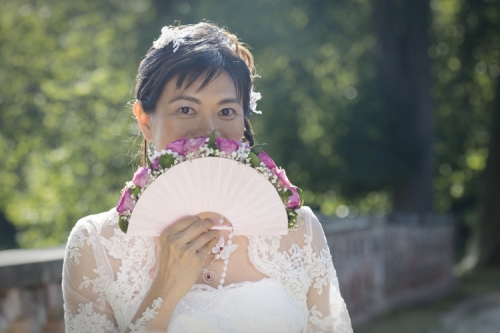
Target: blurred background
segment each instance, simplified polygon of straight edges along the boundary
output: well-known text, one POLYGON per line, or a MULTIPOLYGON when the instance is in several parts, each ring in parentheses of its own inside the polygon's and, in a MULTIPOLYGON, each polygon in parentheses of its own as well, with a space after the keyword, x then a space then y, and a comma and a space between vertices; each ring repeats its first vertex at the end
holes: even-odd
MULTIPOLYGON (((460 278, 454 290, 430 304, 379 317, 360 327, 360 332, 423 332, 435 326, 458 303, 486 295, 498 295, 485 309, 500 317, 500 123, 500 0, 253 0, 168 0, 1 0, 0 19, 0 249, 38 249, 64 244, 73 225, 82 217, 115 207, 121 189, 139 163, 134 158, 140 142, 130 107, 138 64, 164 25, 196 23, 205 19, 227 28, 251 47, 257 66, 256 90, 264 96, 257 104, 263 115, 254 114, 251 119, 258 143, 267 143, 267 151, 286 171, 291 181, 303 189, 304 202, 332 223, 388 218, 392 216, 435 216, 453 220, 453 239, 450 243, 454 276, 460 278)), ((452 332, 483 332, 478 329, 458 330, 452 332)))

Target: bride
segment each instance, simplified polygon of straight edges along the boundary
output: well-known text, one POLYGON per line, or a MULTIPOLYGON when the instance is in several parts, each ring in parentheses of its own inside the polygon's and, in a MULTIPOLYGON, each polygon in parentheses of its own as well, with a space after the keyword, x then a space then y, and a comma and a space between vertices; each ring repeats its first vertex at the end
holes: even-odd
MULTIPOLYGON (((340 293, 336 274, 321 224, 308 206, 299 208, 298 228, 283 236, 233 236, 230 232, 211 228, 217 223, 213 218, 185 217, 166 228, 159 237, 131 237, 118 228, 118 206, 109 211, 83 218, 76 223, 68 239, 63 270, 63 287, 66 332, 271 332, 275 333, 321 332, 352 333, 349 315, 340 293), (231 250, 225 257, 214 246, 224 247, 224 242, 231 250)), ((249 117, 253 113, 260 95, 252 89, 255 70, 251 53, 235 36, 211 23, 203 22, 198 24, 163 28, 161 37, 156 40, 139 66, 133 111, 144 137, 143 164, 149 149, 163 148, 181 138, 195 138, 215 131, 218 137, 254 144, 249 117)))

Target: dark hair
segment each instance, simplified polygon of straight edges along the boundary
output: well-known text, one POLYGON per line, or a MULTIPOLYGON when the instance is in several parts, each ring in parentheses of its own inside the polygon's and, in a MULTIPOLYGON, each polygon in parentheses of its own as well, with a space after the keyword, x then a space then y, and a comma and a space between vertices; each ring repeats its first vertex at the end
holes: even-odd
MULTIPOLYGON (((166 84, 172 79, 177 78, 176 87, 181 88, 184 84, 189 88, 202 74, 206 75, 200 89, 202 89, 220 74, 224 69, 228 72, 235 85, 237 97, 243 101, 244 119, 244 139, 252 146, 254 142, 253 134, 249 118, 252 112, 250 108, 250 94, 255 76, 255 68, 252 55, 246 46, 239 42, 238 38, 225 29, 208 22, 201 22, 194 25, 179 25, 178 29, 182 32, 182 39, 178 48, 175 52, 173 42, 159 49, 151 47, 139 66, 135 91, 135 98, 141 102, 143 110, 147 113, 153 112, 166 84)), ((142 153, 142 164, 145 165, 146 150, 147 143, 144 139, 142 153)))

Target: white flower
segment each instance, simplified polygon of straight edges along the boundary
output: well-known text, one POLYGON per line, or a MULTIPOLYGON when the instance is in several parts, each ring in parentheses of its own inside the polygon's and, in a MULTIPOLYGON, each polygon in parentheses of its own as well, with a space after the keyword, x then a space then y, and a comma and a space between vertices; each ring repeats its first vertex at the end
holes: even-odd
POLYGON ((173 29, 167 26, 166 26, 162 28, 162 32, 160 37, 155 41, 153 42, 153 46, 157 49, 163 48, 171 42, 173 43, 173 52, 175 53, 179 47, 180 43, 181 36, 179 28, 177 27, 173 29))
POLYGON ((261 99, 262 97, 261 93, 256 92, 252 90, 250 94, 250 109, 255 113, 262 114, 262 111, 260 111, 256 110, 257 105, 257 101, 261 99))

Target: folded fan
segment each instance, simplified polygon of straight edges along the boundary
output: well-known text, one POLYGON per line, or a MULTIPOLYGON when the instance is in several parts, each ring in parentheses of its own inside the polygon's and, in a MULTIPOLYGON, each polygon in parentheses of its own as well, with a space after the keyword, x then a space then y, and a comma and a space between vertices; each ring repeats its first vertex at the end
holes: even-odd
POLYGON ((222 215, 232 224, 234 235, 283 235, 288 233, 288 217, 282 201, 276 189, 266 178, 253 168, 230 159, 218 157, 206 157, 184 162, 173 166, 151 183, 140 197, 133 210, 128 227, 127 235, 136 236, 159 236, 164 228, 181 218, 190 215, 195 215, 202 212, 214 212, 222 215))

